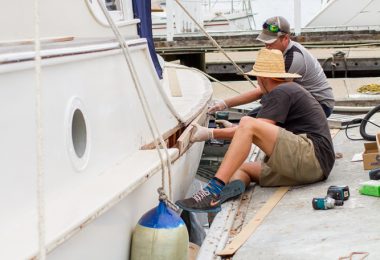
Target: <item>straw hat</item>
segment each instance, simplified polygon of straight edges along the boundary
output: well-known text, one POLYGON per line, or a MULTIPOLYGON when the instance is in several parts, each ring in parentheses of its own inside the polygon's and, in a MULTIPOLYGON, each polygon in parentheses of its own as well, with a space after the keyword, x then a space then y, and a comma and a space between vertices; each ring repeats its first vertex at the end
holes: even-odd
POLYGON ((274 49, 271 50, 264 48, 258 52, 257 58, 252 70, 244 74, 255 76, 271 78, 298 78, 302 77, 298 74, 292 73, 287 73, 285 70, 285 64, 282 52, 274 49))

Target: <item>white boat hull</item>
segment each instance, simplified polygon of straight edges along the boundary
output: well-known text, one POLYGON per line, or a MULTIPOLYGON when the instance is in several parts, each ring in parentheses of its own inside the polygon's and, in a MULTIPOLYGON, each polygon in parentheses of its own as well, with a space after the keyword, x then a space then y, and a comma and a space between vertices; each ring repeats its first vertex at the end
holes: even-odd
MULTIPOLYGON (((161 184, 161 175, 159 171, 153 176, 108 211, 76 234, 73 238, 64 243, 48 255, 48 259, 62 260, 71 259, 129 259, 132 232, 139 218, 149 209, 157 206, 158 202, 158 196, 157 189, 161 184)), ((173 163, 173 174, 172 178, 173 194, 173 198, 178 199, 184 197, 188 188, 194 177, 203 148, 203 142, 192 146, 185 155, 181 157, 173 163)))
MULTIPOLYGON (((2 141, 0 152, 4 174, 0 183, 1 196, 0 202, 4 210, 0 223, 0 243, 4 246, 0 253, 0 259, 22 259, 36 257, 39 249, 38 238, 42 231, 45 235, 45 247, 49 259, 125 259, 129 257, 131 232, 141 215, 157 204, 157 188, 161 186, 161 165, 156 149, 141 150, 151 144, 153 140, 138 97, 130 71, 116 42, 94 43, 73 42, 42 50, 41 92, 36 91, 33 57, 34 53, 23 49, 15 52, 0 51, 0 95, 2 116, 0 134, 2 141), (37 186, 37 160, 41 163, 44 179, 43 186, 37 186), (41 116, 38 116, 35 99, 37 94, 42 95, 41 116), (37 144, 42 144, 44 154, 38 159, 36 155, 37 144), (37 121, 41 122, 42 135, 37 139, 37 121), (38 202, 44 204, 43 218, 38 208, 38 202), (38 201, 37 192, 43 192, 43 199, 38 201), (37 224, 42 222, 45 228, 41 231, 37 224)), ((211 84, 202 74, 185 69, 175 71, 182 96, 172 97, 169 84, 160 82, 150 58, 145 39, 127 41, 138 77, 159 130, 166 140, 183 128, 203 112, 212 94, 211 84), (167 94, 166 102, 160 95, 160 87, 167 94), (179 120, 170 110, 171 105, 179 115, 179 120)), ((173 200, 184 197, 199 164, 203 143, 179 149, 173 144, 169 150, 173 170, 172 181, 173 200)), ((168 193, 168 180, 166 176, 166 185, 168 193)))

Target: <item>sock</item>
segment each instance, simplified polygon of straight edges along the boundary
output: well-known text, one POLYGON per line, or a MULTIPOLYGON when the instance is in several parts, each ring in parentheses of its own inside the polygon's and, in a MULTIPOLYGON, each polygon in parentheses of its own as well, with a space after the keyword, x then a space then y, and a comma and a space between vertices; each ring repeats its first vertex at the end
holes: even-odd
POLYGON ((216 197, 218 197, 220 194, 222 190, 225 185, 225 183, 221 180, 216 177, 212 177, 214 178, 210 180, 208 184, 205 188, 207 190, 211 193, 216 197))

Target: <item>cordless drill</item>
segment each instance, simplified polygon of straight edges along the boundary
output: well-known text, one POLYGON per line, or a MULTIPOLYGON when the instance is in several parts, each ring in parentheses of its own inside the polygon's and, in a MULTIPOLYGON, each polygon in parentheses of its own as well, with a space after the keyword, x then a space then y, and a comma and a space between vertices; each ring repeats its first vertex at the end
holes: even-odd
POLYGON ((330 186, 327 191, 327 196, 332 198, 336 200, 348 200, 350 196, 349 187, 347 186, 337 186, 333 185, 335 186, 330 186))
MULTIPOLYGON (((228 120, 229 116, 229 112, 227 111, 219 111, 215 113, 215 120, 228 120)), ((210 145, 215 146, 222 146, 226 143, 225 142, 224 140, 212 139, 209 141, 210 145)), ((215 128, 221 128, 221 126, 220 125, 215 123, 215 128)))
POLYGON ((335 185, 328 188, 326 197, 322 198, 313 198, 312 203, 314 209, 318 210, 322 209, 324 210, 333 208, 336 206, 341 206, 344 204, 344 200, 348 200, 350 196, 349 187, 347 186, 335 186, 335 185))
POLYGON ((314 209, 319 210, 325 210, 333 208, 336 206, 342 206, 343 204, 343 200, 336 200, 328 196, 324 197, 326 198, 313 198, 312 203, 314 209))

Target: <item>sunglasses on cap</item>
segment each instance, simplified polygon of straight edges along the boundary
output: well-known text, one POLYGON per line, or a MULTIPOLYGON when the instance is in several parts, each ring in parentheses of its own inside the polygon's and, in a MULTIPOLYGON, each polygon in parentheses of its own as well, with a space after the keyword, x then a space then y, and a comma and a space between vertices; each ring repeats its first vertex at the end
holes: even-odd
POLYGON ((280 26, 276 25, 269 24, 265 22, 263 25, 263 29, 270 31, 268 32, 276 33, 280 32, 287 33, 283 31, 278 27, 280 26))

